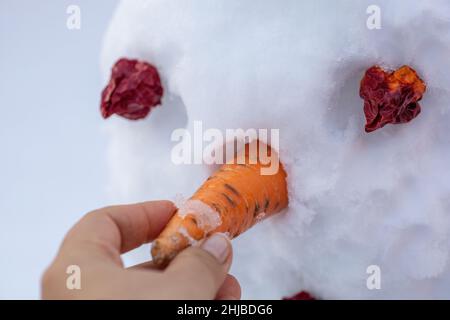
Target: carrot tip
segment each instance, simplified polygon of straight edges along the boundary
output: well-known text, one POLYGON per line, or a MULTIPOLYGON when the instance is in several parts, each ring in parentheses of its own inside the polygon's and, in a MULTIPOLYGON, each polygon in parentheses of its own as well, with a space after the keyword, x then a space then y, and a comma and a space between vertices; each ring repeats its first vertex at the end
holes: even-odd
POLYGON ((152 256, 152 260, 155 265, 159 267, 164 267, 181 251, 191 245, 191 241, 184 235, 178 232, 172 235, 156 239, 152 244, 151 252, 152 256))
POLYGON ((153 242, 151 251, 154 263, 158 266, 164 266, 174 258, 180 251, 204 238, 208 232, 216 228, 220 225, 221 221, 220 215, 212 208, 199 200, 194 200, 190 199, 183 204, 178 210, 171 224, 176 233, 170 234, 162 235, 153 242))

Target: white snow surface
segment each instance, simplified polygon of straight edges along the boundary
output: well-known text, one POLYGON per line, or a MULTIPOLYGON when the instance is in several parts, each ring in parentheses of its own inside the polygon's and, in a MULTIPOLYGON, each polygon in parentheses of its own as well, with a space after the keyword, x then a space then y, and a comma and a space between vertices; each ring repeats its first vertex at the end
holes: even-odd
MULTIPOLYGON (((169 155, 175 143, 169 139, 174 128, 191 128, 194 120, 202 120, 205 128, 280 128, 280 155, 288 174, 290 205, 285 212, 265 220, 233 241, 234 261, 232 272, 241 282, 244 298, 281 298, 305 289, 320 298, 450 298, 450 265, 449 261, 450 229, 450 2, 446 0, 370 0, 338 1, 264 0, 254 1, 137 0, 120 2, 105 38, 101 61, 105 84, 109 77, 111 66, 121 57, 144 59, 158 67, 165 90, 162 106, 155 108, 145 120, 133 122, 113 116, 105 122, 106 133, 110 136, 110 190, 113 201, 129 202, 161 198, 173 199, 176 194, 190 195, 214 169, 206 165, 174 165, 169 155), (423 112, 409 124, 387 126, 370 134, 364 132, 363 102, 359 97, 359 82, 365 70, 375 64, 394 69, 406 64, 414 68, 427 83, 427 91, 421 103, 423 112), (366 8, 373 3, 381 8, 381 30, 368 30, 366 8), (381 269, 381 290, 369 290, 366 285, 368 265, 378 265, 381 269)), ((149 259, 148 247, 139 254, 149 259)))

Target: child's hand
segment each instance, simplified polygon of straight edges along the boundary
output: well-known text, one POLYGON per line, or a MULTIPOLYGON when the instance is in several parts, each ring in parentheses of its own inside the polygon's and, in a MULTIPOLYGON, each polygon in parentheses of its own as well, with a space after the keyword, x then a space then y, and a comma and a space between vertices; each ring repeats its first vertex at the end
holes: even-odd
POLYGON ((174 205, 168 201, 155 201, 138 204, 108 207, 91 212, 79 221, 67 234, 55 260, 45 273, 42 282, 42 298, 48 299, 240 299, 240 285, 234 277, 228 274, 232 258, 232 250, 229 240, 224 236, 217 234, 206 240, 201 247, 190 247, 179 254, 163 272, 154 268, 151 262, 124 269, 120 255, 153 240, 165 226, 175 211, 174 205), (80 267, 81 288, 70 290, 66 284, 68 278, 67 269, 72 264, 80 267))

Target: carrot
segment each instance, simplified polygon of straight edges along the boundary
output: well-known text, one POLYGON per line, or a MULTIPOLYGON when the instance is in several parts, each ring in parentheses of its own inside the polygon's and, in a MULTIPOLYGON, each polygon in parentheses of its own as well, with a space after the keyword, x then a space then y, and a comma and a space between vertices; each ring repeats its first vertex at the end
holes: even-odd
MULTIPOLYGON (((277 172, 272 175, 262 175, 260 170, 269 164, 263 164, 259 156, 251 158, 249 152, 250 148, 248 143, 244 149, 243 153, 236 155, 231 163, 224 164, 219 170, 209 177, 188 201, 178 209, 165 228, 153 243, 151 251, 154 263, 159 266, 164 266, 169 262, 181 251, 187 247, 196 243, 216 232, 226 233, 229 237, 233 238, 246 231, 261 219, 272 215, 287 207, 288 201, 286 175, 281 163, 277 172)), ((269 156, 273 151, 270 146, 264 145, 269 156)), ((259 143, 259 148, 264 144, 259 143)))

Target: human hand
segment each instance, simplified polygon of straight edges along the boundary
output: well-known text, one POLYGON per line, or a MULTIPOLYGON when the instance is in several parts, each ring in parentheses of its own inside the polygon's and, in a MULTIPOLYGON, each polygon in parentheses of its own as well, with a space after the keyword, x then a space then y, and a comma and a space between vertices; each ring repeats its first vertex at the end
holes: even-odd
POLYGON ((82 218, 67 234, 55 259, 44 274, 42 281, 42 298, 47 299, 221 299, 240 299, 241 290, 236 278, 228 274, 232 259, 232 250, 230 242, 224 235, 216 234, 207 239, 198 247, 187 248, 172 261, 165 270, 158 270, 150 262, 125 269, 120 255, 151 241, 158 236, 175 211, 174 205, 169 201, 153 201, 129 205, 113 206, 93 211, 82 218), (65 284, 69 275, 65 272, 70 265, 80 266, 81 290, 69 290, 65 284))

